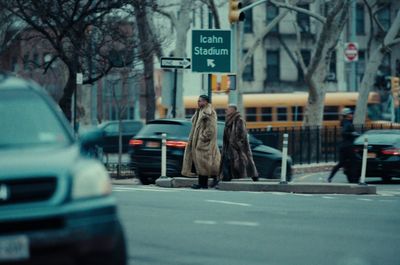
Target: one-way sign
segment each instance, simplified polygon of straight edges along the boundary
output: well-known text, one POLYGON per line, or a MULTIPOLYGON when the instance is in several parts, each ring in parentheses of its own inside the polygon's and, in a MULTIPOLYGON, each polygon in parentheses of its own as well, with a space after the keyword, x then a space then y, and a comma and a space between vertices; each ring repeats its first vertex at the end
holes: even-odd
POLYGON ((191 67, 191 59, 189 58, 185 58, 167 57, 162 57, 161 60, 161 68, 178 69, 190 69, 191 67))

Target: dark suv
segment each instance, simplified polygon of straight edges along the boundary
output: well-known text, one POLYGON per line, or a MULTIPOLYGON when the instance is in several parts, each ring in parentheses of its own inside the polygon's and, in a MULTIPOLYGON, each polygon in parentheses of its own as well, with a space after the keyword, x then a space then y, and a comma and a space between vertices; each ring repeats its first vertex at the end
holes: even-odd
MULTIPOLYGON (((167 176, 171 177, 180 176, 184 152, 188 139, 191 128, 191 122, 187 120, 175 119, 162 119, 152 121, 145 125, 139 133, 130 140, 130 147, 131 167, 135 172, 135 174, 143 184, 151 184, 160 176, 161 170, 161 137, 162 133, 167 133, 167 176)), ((282 153, 280 151, 262 144, 263 143, 251 135, 249 135, 250 144, 257 170, 262 178, 280 178, 282 153)), ((224 122, 218 122, 218 146, 222 149, 223 140, 224 122)), ((291 180, 291 160, 289 159, 288 163, 287 178, 291 180)))
POLYGON ((48 95, 37 84, 12 77, 0 75, 0 123, 2 127, 0 131, 0 264, 85 264, 126 265, 125 243, 123 232, 117 213, 116 201, 111 194, 110 178, 104 166, 98 161, 88 158, 84 153, 99 141, 101 135, 97 130, 83 134, 80 143, 76 139, 70 125, 65 118, 60 109, 48 95))

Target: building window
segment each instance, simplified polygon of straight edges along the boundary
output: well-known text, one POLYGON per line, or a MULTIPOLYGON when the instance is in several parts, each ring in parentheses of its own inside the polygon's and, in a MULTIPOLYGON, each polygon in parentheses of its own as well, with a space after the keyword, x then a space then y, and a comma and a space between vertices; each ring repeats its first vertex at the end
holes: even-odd
POLYGON ((245 11, 244 30, 244 33, 252 33, 253 31, 253 16, 252 9, 248 9, 250 10, 245 11))
POLYGON ((256 108, 246 108, 246 121, 251 122, 253 122, 257 120, 256 117, 256 108))
POLYGON ((264 107, 262 108, 261 109, 261 120, 264 121, 272 121, 272 108, 270 107, 264 107))
POLYGON ((40 67, 40 60, 39 55, 38 53, 34 53, 33 56, 33 63, 35 68, 40 67))
POLYGON ((303 119, 303 107, 301 106, 293 106, 292 108, 291 106, 292 114, 292 121, 302 121, 303 119))
POLYGON ((23 59, 23 64, 24 70, 29 70, 29 53, 25 53, 27 54, 24 54, 23 59))
POLYGON ((358 82, 361 82, 365 69, 365 52, 364 50, 360 50, 358 53, 358 61, 356 63, 356 68, 357 78, 358 82))
POLYGON ((267 81, 272 82, 276 82, 280 81, 280 68, 279 51, 267 50, 267 81))
POLYGON ((195 113, 196 109, 194 108, 188 108, 190 109, 185 109, 185 118, 191 118, 195 113))
POLYGON ((18 64, 18 60, 16 56, 13 56, 11 62, 12 71, 15 72, 17 72, 19 69, 18 64))
POLYGON ((225 114, 226 116, 225 112, 225 109, 216 109, 217 119, 220 121, 225 121, 225 114))
MULTIPOLYGON (((254 81, 254 58, 255 57, 251 56, 250 61, 245 67, 243 71, 242 76, 243 81, 254 81)), ((246 49, 244 50, 243 51, 243 55, 244 55, 249 51, 246 49)))
POLYGON ((287 121, 287 108, 285 107, 277 107, 277 120, 280 121, 287 121))
POLYGON ((383 8, 378 12, 377 13, 377 17, 384 30, 384 31, 388 31, 391 25, 390 14, 390 5, 387 5, 387 6, 383 8))
POLYGON ((336 51, 333 51, 331 55, 329 66, 329 72, 326 79, 328 80, 326 81, 331 81, 333 82, 337 81, 336 75, 337 77, 336 64, 336 59, 337 61, 336 55, 336 51))
POLYGON ((360 4, 357 4, 356 7, 356 34, 359 35, 365 35, 365 18, 364 5, 360 4))
POLYGON ((390 76, 391 74, 391 57, 389 53, 386 53, 382 60, 382 62, 380 66, 379 65, 379 70, 381 71, 384 76, 390 76))
POLYGON ((338 120, 339 119, 339 115, 338 108, 337 106, 325 106, 324 109, 324 118, 322 118, 326 121, 338 120))
MULTIPOLYGON (((307 68, 309 64, 311 59, 311 51, 309 50, 301 50, 301 54, 305 65, 307 68)), ((300 82, 304 81, 304 74, 302 69, 300 65, 299 64, 298 71, 298 81, 300 82)))
MULTIPOLYGON (((297 22, 301 32, 310 32, 310 19, 309 15, 302 13, 298 12, 297 15, 297 22)), ((309 10, 310 9, 310 5, 308 4, 299 4, 298 7, 309 10)))
MULTIPOLYGON (((267 24, 268 24, 274 20, 279 14, 279 8, 274 5, 273 5, 268 2, 266 6, 267 8, 267 13, 266 11, 267 18, 266 16, 267 24)), ((270 32, 275 33, 279 32, 279 23, 274 27, 272 28, 270 32)))

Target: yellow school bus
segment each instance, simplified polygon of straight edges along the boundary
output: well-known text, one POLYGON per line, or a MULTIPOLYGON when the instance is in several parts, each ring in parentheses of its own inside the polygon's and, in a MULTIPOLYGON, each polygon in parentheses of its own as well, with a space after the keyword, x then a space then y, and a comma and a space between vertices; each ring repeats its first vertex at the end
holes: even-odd
MULTIPOLYGON (((245 117, 248 128, 266 128, 270 126, 275 127, 298 127, 302 125, 304 112, 308 97, 308 93, 274 93, 272 94, 243 94, 243 101, 244 111, 243 116, 245 117)), ((356 103, 358 96, 358 92, 335 92, 326 94, 323 121, 323 126, 339 126, 340 122, 340 113, 344 107, 355 109, 356 103)), ((228 95, 224 94, 217 94, 212 96, 212 103, 217 113, 219 120, 225 120, 225 109, 228 104, 228 95)), ((368 102, 368 116, 367 120, 373 120, 378 116, 380 99, 378 93, 370 92, 368 102)), ((184 96, 185 115, 188 119, 193 115, 197 107, 198 96, 184 96)), ((166 108, 157 102, 160 119, 166 116, 166 108)))

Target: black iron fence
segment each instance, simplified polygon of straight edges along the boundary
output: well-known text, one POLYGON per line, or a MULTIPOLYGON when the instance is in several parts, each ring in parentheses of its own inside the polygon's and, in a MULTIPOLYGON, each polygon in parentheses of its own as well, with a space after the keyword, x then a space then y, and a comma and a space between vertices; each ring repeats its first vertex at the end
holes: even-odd
MULTIPOLYGON (((250 133, 265 144, 282 151, 283 136, 286 132, 289 137, 288 153, 291 157, 294 164, 306 164, 326 162, 336 162, 338 158, 339 146, 341 139, 341 131, 340 127, 310 127, 302 128, 295 127, 291 128, 282 128, 260 129, 249 129, 250 133)), ((359 134, 371 129, 395 129, 393 126, 385 124, 378 125, 360 126, 355 128, 359 134)))

